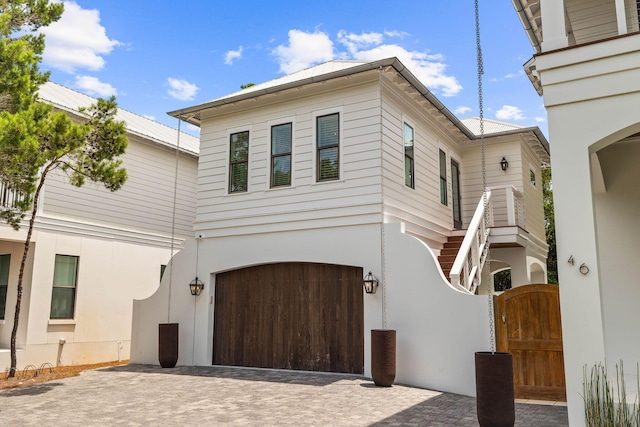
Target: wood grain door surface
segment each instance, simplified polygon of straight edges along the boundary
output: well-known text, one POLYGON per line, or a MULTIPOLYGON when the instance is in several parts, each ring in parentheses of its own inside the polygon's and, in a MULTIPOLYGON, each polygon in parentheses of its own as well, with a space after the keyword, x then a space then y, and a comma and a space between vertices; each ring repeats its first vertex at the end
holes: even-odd
POLYGON ((280 263, 255 266, 223 273, 216 275, 213 350, 213 364, 362 374, 364 367, 363 269, 358 267, 310 263, 280 263))
POLYGON ((513 356, 515 398, 561 401, 566 401, 566 395, 561 322, 558 285, 544 285, 526 285, 509 290, 495 298, 495 307, 497 347, 498 351, 510 352, 513 356))

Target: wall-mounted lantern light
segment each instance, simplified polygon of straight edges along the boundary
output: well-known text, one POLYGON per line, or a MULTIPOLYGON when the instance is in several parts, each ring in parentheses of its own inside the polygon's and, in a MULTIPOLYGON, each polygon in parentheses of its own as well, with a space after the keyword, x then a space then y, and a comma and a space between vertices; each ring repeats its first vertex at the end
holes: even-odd
POLYGON ((369 271, 369 273, 364 277, 363 282, 364 288, 366 293, 370 294, 374 294, 376 291, 379 284, 379 282, 377 278, 373 275, 371 271, 369 271))
POLYGON ((504 171, 507 171, 509 165, 508 162, 504 156, 500 162, 501 169, 504 171))
POLYGON ((196 296, 200 295, 201 292, 204 287, 204 283, 201 281, 196 277, 189 285, 190 289, 191 295, 196 296))

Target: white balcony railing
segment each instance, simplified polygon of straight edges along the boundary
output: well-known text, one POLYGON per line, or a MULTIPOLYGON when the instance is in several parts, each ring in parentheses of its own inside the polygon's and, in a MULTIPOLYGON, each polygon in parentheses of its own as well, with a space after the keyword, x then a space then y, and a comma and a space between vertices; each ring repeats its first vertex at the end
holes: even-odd
POLYGON ((474 294, 481 282, 481 273, 485 262, 489 243, 490 227, 517 226, 525 230, 524 198, 521 192, 512 186, 504 186, 500 187, 493 187, 487 190, 486 194, 489 222, 485 221, 485 202, 484 197, 480 199, 450 272, 451 284, 458 289, 469 294, 474 294))
POLYGON ((23 199, 22 195, 18 192, 12 189, 7 183, 0 180, 0 207, 7 209, 17 208, 17 203, 23 199))

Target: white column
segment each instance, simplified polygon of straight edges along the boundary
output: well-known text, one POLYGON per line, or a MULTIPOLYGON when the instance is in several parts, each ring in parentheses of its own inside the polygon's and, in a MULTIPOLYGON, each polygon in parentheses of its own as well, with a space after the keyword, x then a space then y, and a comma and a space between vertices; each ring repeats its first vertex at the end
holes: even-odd
POLYGON ((626 13, 625 4, 625 0, 615 0, 616 12, 618 32, 619 36, 627 33, 626 13))
POLYGON ((568 46, 568 39, 566 31, 565 18, 565 13, 564 0, 540 0, 542 26, 543 34, 542 51, 550 51, 568 46))

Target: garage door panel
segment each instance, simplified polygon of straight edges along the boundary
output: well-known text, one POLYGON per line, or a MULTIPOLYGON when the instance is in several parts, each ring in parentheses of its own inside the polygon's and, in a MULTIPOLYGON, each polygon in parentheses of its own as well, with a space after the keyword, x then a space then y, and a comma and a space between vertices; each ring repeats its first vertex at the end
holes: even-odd
POLYGON ((358 373, 362 373, 364 361, 362 268, 354 267, 307 263, 282 263, 247 268, 216 275, 216 297, 214 321, 214 364, 358 373))

